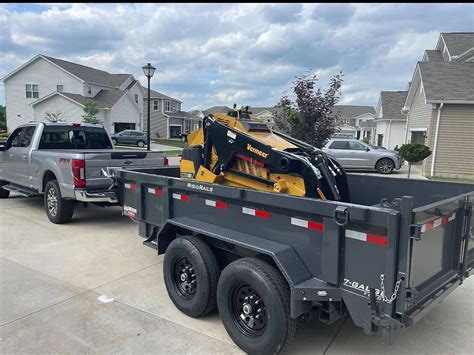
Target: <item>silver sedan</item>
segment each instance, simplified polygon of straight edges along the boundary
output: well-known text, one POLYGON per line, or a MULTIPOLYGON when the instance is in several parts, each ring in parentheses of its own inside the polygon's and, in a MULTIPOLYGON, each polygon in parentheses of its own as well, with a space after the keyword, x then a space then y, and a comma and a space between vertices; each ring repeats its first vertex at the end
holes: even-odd
POLYGON ((392 173, 394 169, 400 169, 402 164, 402 159, 396 150, 394 151, 380 147, 376 147, 354 139, 348 138, 331 138, 322 149, 326 153, 331 157, 335 158, 346 170, 375 170, 383 174, 388 174, 392 173))

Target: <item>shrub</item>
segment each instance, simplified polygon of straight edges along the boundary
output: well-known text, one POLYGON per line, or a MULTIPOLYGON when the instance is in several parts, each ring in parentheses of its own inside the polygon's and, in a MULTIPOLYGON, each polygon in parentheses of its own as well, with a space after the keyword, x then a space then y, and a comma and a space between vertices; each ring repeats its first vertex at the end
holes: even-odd
POLYGON ((411 164, 416 163, 422 161, 432 154, 428 146, 418 143, 411 143, 409 144, 404 144, 400 147, 399 152, 402 157, 409 163, 408 170, 408 179, 410 176, 411 164))

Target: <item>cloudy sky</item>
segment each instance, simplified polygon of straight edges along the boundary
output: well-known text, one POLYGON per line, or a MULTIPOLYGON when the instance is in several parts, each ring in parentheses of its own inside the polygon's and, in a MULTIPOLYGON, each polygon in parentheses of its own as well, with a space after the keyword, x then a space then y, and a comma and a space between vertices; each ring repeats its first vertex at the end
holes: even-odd
MULTIPOLYGON (((72 61, 116 73, 131 73, 146 84, 141 67, 149 61, 158 68, 152 80, 152 88, 182 100, 184 109, 205 108, 214 105, 248 104, 252 106, 273 105, 289 86, 295 75, 303 74, 309 69, 318 70, 323 86, 331 75, 343 69, 345 75, 342 103, 376 106, 379 90, 403 90, 411 77, 417 60, 421 59, 424 50, 435 47, 440 32, 474 31, 474 4, 164 4, 0 4, 0 78, 39 53, 72 61)), ((0 83, 0 104, 4 104, 4 86, 0 83)))

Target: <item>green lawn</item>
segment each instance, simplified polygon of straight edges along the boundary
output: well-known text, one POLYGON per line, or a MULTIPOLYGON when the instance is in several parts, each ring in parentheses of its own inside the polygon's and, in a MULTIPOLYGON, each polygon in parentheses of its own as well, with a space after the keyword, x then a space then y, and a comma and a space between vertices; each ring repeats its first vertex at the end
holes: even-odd
POLYGON ((188 145, 187 142, 184 142, 180 140, 172 139, 152 139, 152 142, 164 145, 172 146, 182 148, 187 146, 188 145))
POLYGON ((455 182, 460 183, 470 183, 474 184, 474 179, 462 178, 452 178, 436 176, 431 176, 433 177, 428 177, 430 180, 439 181, 455 182))
POLYGON ((162 151, 163 154, 170 155, 181 155, 182 153, 182 151, 180 150, 172 150, 168 151, 162 151))

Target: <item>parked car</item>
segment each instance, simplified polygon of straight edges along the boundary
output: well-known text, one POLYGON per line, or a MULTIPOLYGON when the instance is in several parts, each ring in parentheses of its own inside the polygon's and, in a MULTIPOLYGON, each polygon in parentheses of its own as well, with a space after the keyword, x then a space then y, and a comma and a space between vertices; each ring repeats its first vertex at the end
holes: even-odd
POLYGON ((403 161, 398 152, 387 149, 381 149, 381 147, 375 147, 358 140, 349 138, 331 138, 322 149, 325 152, 330 156, 336 159, 345 169, 352 170, 375 170, 383 174, 388 174, 392 173, 394 169, 400 169, 403 161))
POLYGON ((132 145, 136 145, 139 147, 144 147, 148 142, 147 137, 147 133, 142 131, 134 130, 125 130, 118 133, 111 135, 111 138, 114 145, 121 144, 132 145))
POLYGON ((44 193, 44 205, 47 215, 51 222, 58 224, 70 221, 73 216, 75 201, 87 202, 102 205, 118 204, 118 195, 111 186, 113 182, 108 172, 109 167, 162 167, 168 164, 166 156, 159 152, 139 152, 135 150, 115 150, 103 125, 47 122, 49 123, 32 123, 20 126, 14 130, 6 143, 0 144, 0 199, 7 198, 12 191, 24 196, 36 196, 44 193))

